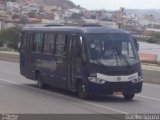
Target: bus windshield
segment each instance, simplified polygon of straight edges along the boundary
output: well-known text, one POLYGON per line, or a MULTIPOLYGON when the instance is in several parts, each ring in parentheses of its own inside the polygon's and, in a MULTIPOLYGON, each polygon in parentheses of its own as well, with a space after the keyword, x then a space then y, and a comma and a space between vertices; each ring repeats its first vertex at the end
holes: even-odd
POLYGON ((113 33, 106 34, 104 33, 97 33, 95 34, 87 34, 86 38, 87 38, 88 45, 88 49, 89 57, 91 63, 101 64, 107 66, 129 66, 135 64, 139 62, 138 55, 133 42, 132 39, 133 39, 129 34, 113 33))

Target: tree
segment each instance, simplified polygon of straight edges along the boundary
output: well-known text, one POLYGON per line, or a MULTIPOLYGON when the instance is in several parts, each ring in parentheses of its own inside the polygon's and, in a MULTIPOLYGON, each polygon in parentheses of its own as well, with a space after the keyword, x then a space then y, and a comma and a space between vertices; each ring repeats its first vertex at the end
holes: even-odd
POLYGON ((98 17, 95 15, 91 15, 91 19, 96 19, 98 17))
POLYGON ((151 35, 152 37, 147 40, 147 42, 152 43, 160 43, 160 33, 154 32, 156 33, 152 33, 151 35))
POLYGON ((156 33, 152 33, 151 35, 157 37, 155 38, 160 38, 160 33, 158 32, 154 32, 156 33))
POLYGON ((72 13, 72 14, 71 18, 74 19, 81 19, 81 15, 78 13, 72 13))
POLYGON ((20 15, 16 14, 14 14, 13 16, 12 14, 12 19, 16 19, 20 18, 20 15))
POLYGON ((36 13, 32 11, 33 12, 29 12, 28 15, 28 17, 33 18, 36 14, 36 13))
POLYGON ((18 44, 20 40, 19 37, 20 39, 20 29, 17 27, 11 27, 13 28, 8 28, 0 31, 0 43, 3 44, 7 44, 8 47, 16 50, 18 49, 18 44))
POLYGON ((23 15, 21 16, 20 17, 20 22, 23 24, 28 23, 28 19, 27 16, 23 15))

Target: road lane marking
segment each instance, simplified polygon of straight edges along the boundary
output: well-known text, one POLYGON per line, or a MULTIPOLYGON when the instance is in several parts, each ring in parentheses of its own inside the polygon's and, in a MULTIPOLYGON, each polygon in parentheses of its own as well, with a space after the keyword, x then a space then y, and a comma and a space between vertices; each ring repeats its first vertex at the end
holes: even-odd
POLYGON ((153 100, 160 101, 160 99, 159 98, 155 98, 142 95, 136 95, 136 96, 148 99, 153 100))
MULTIPOLYGON (((83 100, 72 98, 74 99, 87 104, 95 106, 101 108, 112 111, 123 114, 128 114, 130 113, 126 112, 120 110, 114 109, 115 108, 105 106, 91 102, 88 102, 83 100)), ((2 81, 14 84, 20 86, 22 86, 33 89, 33 90, 37 90, 41 92, 46 92, 50 94, 52 94, 51 92, 43 91, 45 90, 38 89, 28 86, 25 85, 20 83, 15 82, 10 80, 4 79, 0 79, 0 81, 2 81)), ((54 96, 56 94, 58 96, 71 100, 71 98, 67 96, 56 93, 54 93, 54 96)))
POLYGON ((156 87, 160 88, 160 85, 151 84, 147 83, 143 83, 144 85, 149 86, 156 87))
POLYGON ((6 82, 18 85, 22 85, 23 84, 16 83, 16 82, 4 79, 0 79, 0 81, 6 81, 6 82))
POLYGON ((129 113, 122 111, 109 107, 104 106, 99 104, 97 104, 90 102, 82 101, 85 103, 96 106, 100 108, 101 108, 114 111, 122 114, 129 114, 129 113))

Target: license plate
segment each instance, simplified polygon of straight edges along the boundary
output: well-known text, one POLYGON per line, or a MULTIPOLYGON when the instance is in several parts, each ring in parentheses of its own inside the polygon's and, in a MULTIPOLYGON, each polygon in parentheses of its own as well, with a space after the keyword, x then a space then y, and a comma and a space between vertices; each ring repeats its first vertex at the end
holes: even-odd
POLYGON ((121 91, 117 91, 113 92, 113 95, 123 95, 123 92, 121 91))

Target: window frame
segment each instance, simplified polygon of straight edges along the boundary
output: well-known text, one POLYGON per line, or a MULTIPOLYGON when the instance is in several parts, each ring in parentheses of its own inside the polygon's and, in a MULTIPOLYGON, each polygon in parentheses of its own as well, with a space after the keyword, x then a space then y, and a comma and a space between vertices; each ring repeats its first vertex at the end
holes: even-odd
POLYGON ((26 51, 27 49, 27 32, 22 32, 21 35, 21 40, 20 47, 20 51, 26 51), (24 42, 25 40, 25 44, 24 46, 24 42))
POLYGON ((55 41, 55 52, 54 52, 55 54, 54 54, 55 56, 59 56, 59 57, 67 57, 67 54, 68 54, 68 48, 67 47, 68 46, 68 42, 69 40, 65 37, 68 36, 68 39, 70 34, 70 33, 66 33, 66 32, 58 32, 56 33, 56 41, 55 41), (58 39, 57 39, 59 35, 64 35, 65 38, 64 39, 64 44, 60 43, 57 44, 58 39), (62 46, 63 45, 63 51, 64 51, 64 54, 62 55, 62 54, 57 54, 57 48, 58 46, 62 46), (68 40, 68 41, 67 41, 68 40), (67 42, 66 41, 67 41, 67 42), (64 51, 65 50, 65 51, 64 51))
POLYGON ((32 53, 42 53, 43 49, 44 39, 44 32, 42 32, 36 31, 38 32, 34 32, 32 35, 32 42, 31 46, 32 44, 31 49, 32 53), (37 49, 33 50, 35 39, 35 35, 37 34, 41 34, 42 35, 41 46, 40 51, 36 51, 36 50, 37 49))
POLYGON ((55 53, 56 41, 57 37, 57 33, 53 32, 44 32, 43 35, 44 33, 43 38, 43 46, 42 53, 48 55, 54 55, 55 53), (53 48, 51 53, 44 52, 45 40, 45 35, 47 34, 51 34, 56 35, 54 37, 53 48))

